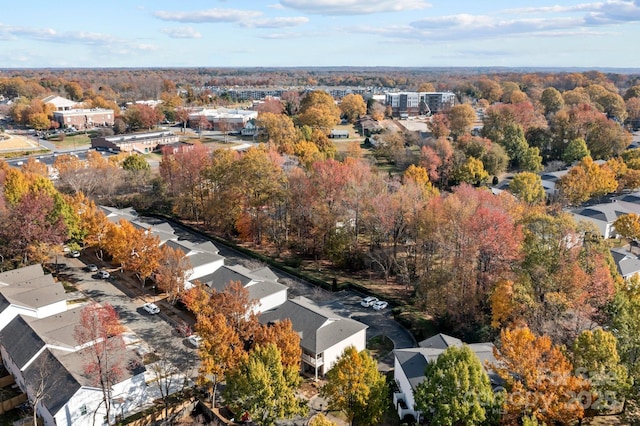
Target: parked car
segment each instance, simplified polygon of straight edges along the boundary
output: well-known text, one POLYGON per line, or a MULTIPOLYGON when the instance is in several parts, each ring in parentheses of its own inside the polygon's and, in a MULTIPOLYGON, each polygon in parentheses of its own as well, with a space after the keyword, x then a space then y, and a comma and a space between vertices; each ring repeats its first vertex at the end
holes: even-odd
POLYGON ((74 250, 70 252, 69 255, 71 258, 79 258, 80 256, 80 252, 76 250, 74 250))
POLYGON ((110 273, 107 271, 98 271, 95 275, 96 278, 103 279, 109 279, 110 277, 110 273))
POLYGON ((375 302, 373 306, 373 309, 376 310, 384 310, 386 307, 387 309, 388 304, 386 301, 382 301, 378 300, 380 301, 375 302))
POLYGON ((157 314, 161 311, 155 303, 146 303, 143 305, 143 309, 148 313, 154 315, 152 314, 157 314))
POLYGON ((377 298, 372 296, 367 296, 369 297, 365 297, 361 302, 361 306, 366 307, 370 307, 374 305, 378 300, 377 298))
POLYGON ((191 334, 187 339, 187 340, 189 343, 191 345, 197 348, 202 340, 202 338, 196 334, 191 334))
POLYGON ((83 269, 88 272, 96 272, 98 271, 98 267, 94 264, 87 264, 83 269))

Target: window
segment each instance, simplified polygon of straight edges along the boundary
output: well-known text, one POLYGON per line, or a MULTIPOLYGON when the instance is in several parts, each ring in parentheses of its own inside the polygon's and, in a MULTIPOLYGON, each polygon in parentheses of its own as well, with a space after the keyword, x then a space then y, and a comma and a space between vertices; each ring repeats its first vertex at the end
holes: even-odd
POLYGON ((86 415, 88 410, 87 409, 86 405, 82 405, 80 408, 80 413, 82 416, 86 415))

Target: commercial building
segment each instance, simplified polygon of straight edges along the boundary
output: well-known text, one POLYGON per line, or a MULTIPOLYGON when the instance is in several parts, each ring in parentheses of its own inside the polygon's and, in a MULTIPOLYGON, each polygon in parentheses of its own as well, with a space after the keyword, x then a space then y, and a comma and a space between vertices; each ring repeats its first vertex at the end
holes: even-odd
POLYGON ((456 97, 454 93, 450 92, 389 92, 385 94, 385 105, 390 106, 392 110, 392 115, 396 117, 408 116, 427 115, 444 111, 454 106, 456 97))

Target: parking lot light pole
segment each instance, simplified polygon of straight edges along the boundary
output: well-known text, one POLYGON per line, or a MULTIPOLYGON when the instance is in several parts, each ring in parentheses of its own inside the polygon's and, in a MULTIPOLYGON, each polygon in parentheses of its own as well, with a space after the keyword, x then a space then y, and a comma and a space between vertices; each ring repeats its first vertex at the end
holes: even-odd
POLYGON ((153 303, 155 304, 156 299, 155 295, 156 297, 156 290, 155 292, 156 286, 154 286, 156 285, 152 286, 153 296, 153 303))

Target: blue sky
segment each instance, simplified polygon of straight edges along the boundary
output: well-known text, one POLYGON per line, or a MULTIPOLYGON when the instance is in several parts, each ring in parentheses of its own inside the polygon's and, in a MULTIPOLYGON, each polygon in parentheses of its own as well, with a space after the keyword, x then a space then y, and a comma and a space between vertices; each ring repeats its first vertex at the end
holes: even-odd
POLYGON ((66 0, 54 3, 37 0, 18 0, 3 8, 0 18, 0 67, 189 67, 392 66, 431 67, 466 66, 640 68, 640 1, 613 0, 597 2, 528 0, 514 1, 490 0, 262 0, 124 0, 109 2, 66 0))

